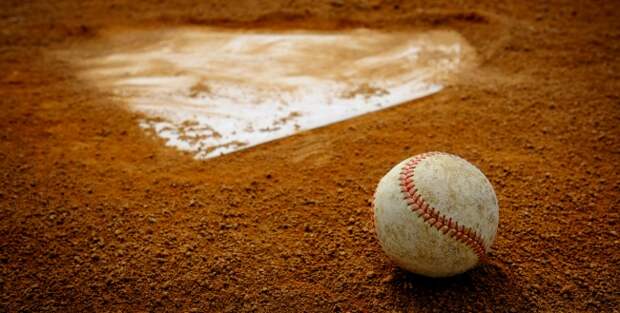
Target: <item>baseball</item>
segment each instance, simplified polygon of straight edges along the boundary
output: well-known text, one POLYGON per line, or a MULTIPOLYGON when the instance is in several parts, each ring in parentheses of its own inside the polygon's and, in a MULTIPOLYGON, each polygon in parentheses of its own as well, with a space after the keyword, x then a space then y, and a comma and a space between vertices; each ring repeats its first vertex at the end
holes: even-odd
POLYGON ((374 198, 374 214, 376 233, 383 250, 398 266, 414 273, 431 277, 446 277, 462 273, 474 267, 489 250, 495 238, 499 220, 498 202, 492 186, 484 174, 472 164, 457 156, 440 152, 430 152, 408 158, 391 169, 379 182, 374 198))

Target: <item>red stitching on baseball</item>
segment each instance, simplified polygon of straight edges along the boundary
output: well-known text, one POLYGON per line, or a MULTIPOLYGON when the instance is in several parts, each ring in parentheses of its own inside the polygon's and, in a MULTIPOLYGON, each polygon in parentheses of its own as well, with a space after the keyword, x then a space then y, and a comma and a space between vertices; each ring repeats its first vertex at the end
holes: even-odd
POLYGON ((417 165, 424 159, 431 156, 444 154, 439 152, 429 152, 418 156, 408 161, 402 169, 400 175, 400 182, 401 190, 404 195, 404 199, 410 209, 432 227, 471 248, 480 260, 485 256, 486 250, 481 235, 472 229, 459 224, 457 221, 453 221, 452 218, 441 215, 439 211, 424 200, 418 192, 413 178, 415 171, 417 165))

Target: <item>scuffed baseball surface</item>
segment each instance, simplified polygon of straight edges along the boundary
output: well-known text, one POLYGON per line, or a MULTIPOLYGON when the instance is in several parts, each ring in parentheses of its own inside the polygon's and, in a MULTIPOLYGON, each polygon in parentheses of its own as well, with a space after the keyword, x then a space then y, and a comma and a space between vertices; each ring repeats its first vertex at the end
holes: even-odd
POLYGON ((473 231, 481 237, 484 250, 488 251, 495 237, 499 219, 498 205, 495 193, 489 181, 479 169, 460 157, 443 153, 429 153, 404 160, 389 171, 381 180, 376 190, 374 208, 376 233, 384 251, 398 266, 415 273, 433 277, 450 276, 461 273, 475 266, 480 259, 471 247, 434 227, 413 211, 405 199, 406 193, 402 190, 400 178, 404 168, 411 159, 421 158, 420 162, 415 166, 413 178, 417 192, 426 203, 437 210, 439 214, 473 231))

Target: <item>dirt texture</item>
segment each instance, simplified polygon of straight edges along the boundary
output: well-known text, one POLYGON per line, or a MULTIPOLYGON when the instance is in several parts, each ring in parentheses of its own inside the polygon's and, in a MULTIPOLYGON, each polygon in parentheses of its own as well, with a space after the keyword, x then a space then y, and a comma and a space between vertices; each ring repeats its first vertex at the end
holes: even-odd
POLYGON ((620 178, 620 3, 616 1, 433 1, 245 1, 7 0, 0 1, 0 298, 1 312, 540 312, 620 312, 620 240, 619 236, 620 178), (203 162, 167 147, 138 127, 139 116, 128 111, 126 104, 82 83, 68 63, 49 57, 48 50, 71 48, 109 28, 164 28, 183 24, 251 28, 339 29, 357 27, 389 29, 413 28, 458 30, 478 52, 478 68, 458 76, 444 91, 421 100, 203 162), (444 151, 460 155, 480 168, 495 186, 500 205, 500 227, 492 252, 484 263, 463 275, 447 279, 428 279, 398 270, 382 252, 374 234, 370 201, 378 180, 400 160, 425 151, 444 151))

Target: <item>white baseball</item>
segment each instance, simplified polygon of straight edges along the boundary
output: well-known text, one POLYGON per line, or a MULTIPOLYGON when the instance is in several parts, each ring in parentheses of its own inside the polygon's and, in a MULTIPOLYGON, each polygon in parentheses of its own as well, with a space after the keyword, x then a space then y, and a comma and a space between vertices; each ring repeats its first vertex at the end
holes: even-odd
POLYGON ((429 152, 406 159, 391 169, 379 182, 374 198, 374 217, 377 236, 384 251, 397 265, 411 272, 432 277, 444 277, 459 274, 475 266, 478 262, 489 250, 495 238, 499 220, 498 202, 492 186, 483 173, 472 164, 457 156, 439 152, 429 152))

